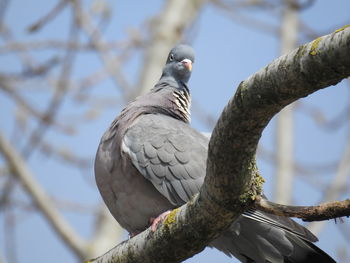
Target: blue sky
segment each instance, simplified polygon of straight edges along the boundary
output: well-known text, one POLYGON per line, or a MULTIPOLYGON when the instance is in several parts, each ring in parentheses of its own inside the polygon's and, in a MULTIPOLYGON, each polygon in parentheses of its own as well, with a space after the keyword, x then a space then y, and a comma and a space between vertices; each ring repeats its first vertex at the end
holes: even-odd
MULTIPOLYGON (((193 99, 203 112, 210 114, 216 119, 235 91, 240 82, 279 56, 279 38, 238 24, 213 6, 207 6, 200 16, 192 31, 193 46, 196 51, 196 60, 190 84, 193 99)), ((83 174, 71 166, 55 161, 36 152, 31 158, 29 164, 37 179, 53 197, 65 200, 72 200, 85 204, 97 205, 101 200, 95 185, 92 168, 83 174)), ((17 224, 15 235, 19 262, 76 262, 74 256, 65 248, 42 216, 38 213, 13 210, 17 224)), ((320 128, 318 124, 300 109, 295 114, 295 158, 298 162, 311 165, 332 163, 340 158, 349 133, 348 124, 333 132, 320 128)), ((44 39, 66 39, 70 13, 68 9, 42 29, 39 34, 28 34, 26 27, 44 15, 57 1, 27 1, 11 0, 4 20, 17 40, 30 41, 44 39)), ((113 17, 111 22, 104 32, 104 37, 108 40, 121 40, 127 37, 127 33, 130 29, 144 27, 145 19, 156 14, 163 7, 163 1, 147 1, 147 6, 142 1, 109 1, 113 17)), ((101 113, 97 120, 83 124, 74 136, 65 136, 55 131, 49 131, 44 137, 56 145, 65 146, 84 156, 93 158, 101 135, 123 106, 116 104, 101 113)), ((316 32, 323 34, 330 33, 346 23, 350 23, 350 2, 345 0, 315 1, 314 5, 301 13, 301 21, 316 32)), ((323 90, 302 100, 306 106, 319 108, 327 120, 338 116, 349 104, 349 87, 344 81, 335 87, 323 90)), ((330 221, 319 236, 320 240, 317 244, 335 258, 340 245, 349 246, 339 231, 339 226, 330 221)), ((309 187, 307 180, 297 178, 295 184, 293 200, 297 205, 317 204, 323 195, 309 187)), ((13 129, 15 107, 5 94, 0 91, 0 128, 9 137, 13 129)), ((77 58, 73 73, 73 79, 78 79, 100 68, 100 61, 94 54, 84 53, 77 58)), ((93 219, 92 215, 64 211, 65 217, 82 236, 87 237, 91 234, 93 219)), ((49 98, 48 93, 30 90, 31 85, 46 86, 35 78, 23 86, 23 94, 39 109, 46 107, 49 98)), ((214 250, 208 249, 186 262, 236 262, 214 250)), ((259 158, 258 162, 262 175, 266 178, 265 191, 271 197, 274 171, 271 163, 259 158)), ((20 67, 17 56, 0 54, 0 71, 9 73, 19 71, 20 67)), ((63 104, 58 115, 58 120, 64 120, 69 116, 84 112, 87 107, 68 101, 63 104)), ((117 98, 120 94, 112 81, 107 79, 91 91, 98 96, 104 95, 117 98)), ((123 68, 128 79, 135 85, 141 56, 137 53, 127 65, 123 68)), ((264 149, 274 151, 274 120, 264 132, 261 142, 264 149)), ((262 12, 251 10, 244 13, 278 27, 280 18, 262 12)), ((0 253, 6 254, 5 235, 5 217, 0 213, 0 253)), ((199 130, 208 131, 212 128, 200 120, 198 112, 194 111, 192 125, 199 130)), ((312 178, 323 185, 336 174, 324 172, 312 178)), ((32 53, 35 58, 43 61, 53 54, 49 51, 37 51, 32 53)), ((30 202, 25 194, 18 185, 15 192, 16 199, 30 202)), ((308 41, 302 34, 299 39, 300 44, 308 41)), ((23 140, 16 143, 17 148, 23 147, 23 140)), ((91 1, 83 1, 88 6, 91 1)))

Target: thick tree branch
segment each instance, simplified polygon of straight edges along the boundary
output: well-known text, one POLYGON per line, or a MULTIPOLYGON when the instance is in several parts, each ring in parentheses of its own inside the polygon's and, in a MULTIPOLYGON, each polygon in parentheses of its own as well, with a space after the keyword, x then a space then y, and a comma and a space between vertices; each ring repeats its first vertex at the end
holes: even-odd
POLYGON ((292 206, 279 204, 269 201, 265 199, 260 196, 258 196, 255 201, 255 207, 260 210, 273 214, 281 216, 292 217, 296 217, 301 219, 304 221, 319 221, 337 218, 340 217, 345 216, 349 217, 350 213, 350 198, 343 201, 328 202, 315 206, 292 206))
POLYGON ((213 193, 217 187, 221 187, 218 203, 225 204, 229 210, 232 205, 233 196, 237 195, 236 191, 241 191, 231 177, 225 175, 229 174, 238 175, 244 180, 243 185, 250 185, 251 173, 249 169, 254 162, 255 151, 262 132, 272 117, 287 105, 318 90, 335 84, 350 75, 350 58, 346 56, 350 55, 350 27, 345 27, 329 35, 317 39, 277 59, 240 84, 234 96, 225 108, 212 134, 208 156, 208 164, 206 180, 202 190, 208 187, 208 192, 213 193))
POLYGON ((255 152, 262 132, 272 117, 284 107, 299 98, 307 96, 315 91, 335 84, 350 75, 350 27, 342 29, 302 46, 290 53, 279 58, 240 84, 235 95, 229 102, 220 117, 211 137, 208 154, 207 173, 204 184, 201 189, 200 193, 185 205, 172 211, 161 226, 153 233, 148 229, 130 240, 122 243, 92 262, 179 262, 202 250, 213 239, 229 226, 243 211, 246 207, 253 204, 253 200, 259 192, 261 185, 261 181, 255 165, 255 152))

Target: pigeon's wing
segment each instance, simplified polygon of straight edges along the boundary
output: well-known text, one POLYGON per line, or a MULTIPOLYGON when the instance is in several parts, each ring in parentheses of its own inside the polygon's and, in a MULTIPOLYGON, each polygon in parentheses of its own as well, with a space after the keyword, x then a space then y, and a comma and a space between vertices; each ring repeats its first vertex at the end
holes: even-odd
POLYGON ((310 242, 314 242, 318 241, 317 237, 314 235, 307 229, 293 220, 287 217, 284 217, 271 214, 263 212, 258 210, 250 209, 242 214, 242 217, 245 218, 269 225, 274 227, 291 233, 292 234, 296 235, 301 238, 310 242))
POLYGON ((207 153, 208 138, 203 135, 192 128, 188 124, 168 116, 155 114, 141 115, 128 129, 125 134, 122 141, 122 154, 126 154, 141 175, 150 181, 159 192, 163 195, 174 205, 181 205, 189 200, 192 196, 198 192, 203 182, 205 174, 207 153))

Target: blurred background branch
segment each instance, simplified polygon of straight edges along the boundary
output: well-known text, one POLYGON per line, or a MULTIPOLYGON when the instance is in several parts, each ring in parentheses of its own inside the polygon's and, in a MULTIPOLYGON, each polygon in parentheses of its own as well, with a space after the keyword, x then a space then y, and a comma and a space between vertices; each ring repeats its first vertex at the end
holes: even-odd
POLYGON ((60 237, 61 237, 64 243, 76 253, 78 257, 83 258, 86 256, 83 240, 78 235, 65 220, 61 215, 59 211, 55 209, 55 206, 41 186, 34 178, 26 166, 24 161, 1 133, 0 136, 0 150, 5 158, 9 167, 9 168, 18 181, 23 185, 35 204, 44 215, 60 237))

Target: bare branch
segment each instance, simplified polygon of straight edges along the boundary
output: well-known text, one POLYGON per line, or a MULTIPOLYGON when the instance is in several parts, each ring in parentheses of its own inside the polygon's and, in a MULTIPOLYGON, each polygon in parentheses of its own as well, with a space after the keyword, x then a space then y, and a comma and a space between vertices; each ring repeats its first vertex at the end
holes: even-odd
POLYGON ((341 110, 336 116, 331 119, 327 119, 323 111, 322 111, 317 107, 304 103, 299 103, 298 106, 298 110, 299 110, 309 115, 320 128, 324 130, 329 132, 333 132, 337 130, 347 124, 347 121, 350 120, 350 95, 348 101, 349 102, 344 103, 345 105, 344 109, 341 110))
POLYGON ((71 227, 65 219, 61 215, 59 211, 55 207, 52 201, 30 172, 24 161, 1 133, 0 135, 0 150, 7 161, 13 173, 23 186, 34 202, 47 219, 49 224, 51 225, 63 240, 65 244, 67 244, 79 258, 85 258, 85 243, 71 227))
MULTIPOLYGON (((270 23, 265 22, 260 19, 260 20, 252 16, 244 15, 240 12, 243 8, 247 8, 249 5, 245 4, 235 4, 231 2, 227 2, 220 0, 211 0, 211 1, 217 8, 231 19, 237 23, 251 28, 268 34, 270 35, 277 36, 279 31, 278 27, 270 23)), ((271 10, 270 6, 267 10, 271 10)), ((248 2, 250 1, 245 1, 248 2)))
MULTIPOLYGON (((75 59, 74 52, 70 50, 67 50, 64 58, 60 75, 60 78, 55 90, 55 92, 51 100, 45 113, 44 119, 48 119, 51 123, 55 117, 65 97, 68 90, 69 84, 69 80, 72 67, 74 59, 75 59)), ((29 157, 33 150, 41 141, 44 136, 44 133, 48 130, 49 126, 46 125, 46 123, 41 121, 36 128, 32 133, 29 139, 22 152, 25 158, 29 157)), ((69 41, 76 41, 78 36, 77 33, 77 29, 73 20, 72 22, 70 32, 69 41)))
POLYGON ((53 156, 59 160, 75 166, 78 168, 85 169, 85 171, 90 168, 92 167, 93 162, 93 158, 84 157, 78 156, 68 147, 54 145, 47 141, 43 140, 40 145, 40 149, 45 155, 46 156, 53 156))
POLYGON ((343 201, 338 201, 325 203, 315 206, 291 206, 279 204, 269 201, 262 197, 258 196, 255 202, 255 207, 260 210, 273 214, 281 216, 292 217, 296 217, 301 219, 304 221, 321 221, 325 220, 334 219, 345 216, 350 217, 350 198, 343 201))
MULTIPOLYGON (((0 47, 0 54, 23 51, 45 50, 48 49, 68 49, 78 51, 91 52, 95 52, 95 46, 90 43, 86 43, 68 42, 60 40, 56 40, 52 39, 53 40, 36 41, 26 42, 10 41, 1 46, 0 47)), ((109 42, 102 46, 101 47, 105 50, 113 50, 124 49, 128 43, 122 42, 109 42)), ((132 40, 135 41, 137 40, 132 40)))
POLYGON ((50 125, 57 128, 61 131, 67 133, 71 133, 72 129, 69 127, 63 124, 59 123, 54 120, 47 117, 48 116, 42 113, 33 106, 28 103, 25 98, 24 98, 4 79, 0 76, 0 89, 7 93, 10 97, 12 97, 18 106, 19 107, 23 109, 27 112, 41 121, 41 122, 47 124, 45 125, 50 125))
MULTIPOLYGON (((346 145, 345 144, 345 149, 341 159, 338 165, 338 168, 336 174, 334 178, 325 191, 323 195, 323 198, 322 202, 327 202, 332 200, 336 200, 345 192, 344 190, 346 189, 347 181, 350 175, 350 138, 348 138, 348 141, 346 145)), ((320 223, 317 223, 319 224, 313 223, 309 224, 308 228, 311 230, 315 233, 319 233, 324 225, 324 222, 320 223)))
POLYGON ((128 90, 130 90, 130 85, 123 72, 121 68, 120 61, 116 58, 114 54, 105 49, 106 43, 97 27, 93 24, 88 14, 85 12, 80 0, 71 0, 72 4, 76 21, 89 38, 97 53, 100 57, 105 69, 111 77, 114 82, 123 94, 128 90))
POLYGON ((46 24, 51 20, 55 18, 64 8, 68 2, 68 0, 60 0, 54 8, 47 14, 40 19, 36 22, 32 24, 32 25, 28 27, 28 31, 32 33, 39 30, 46 24))

